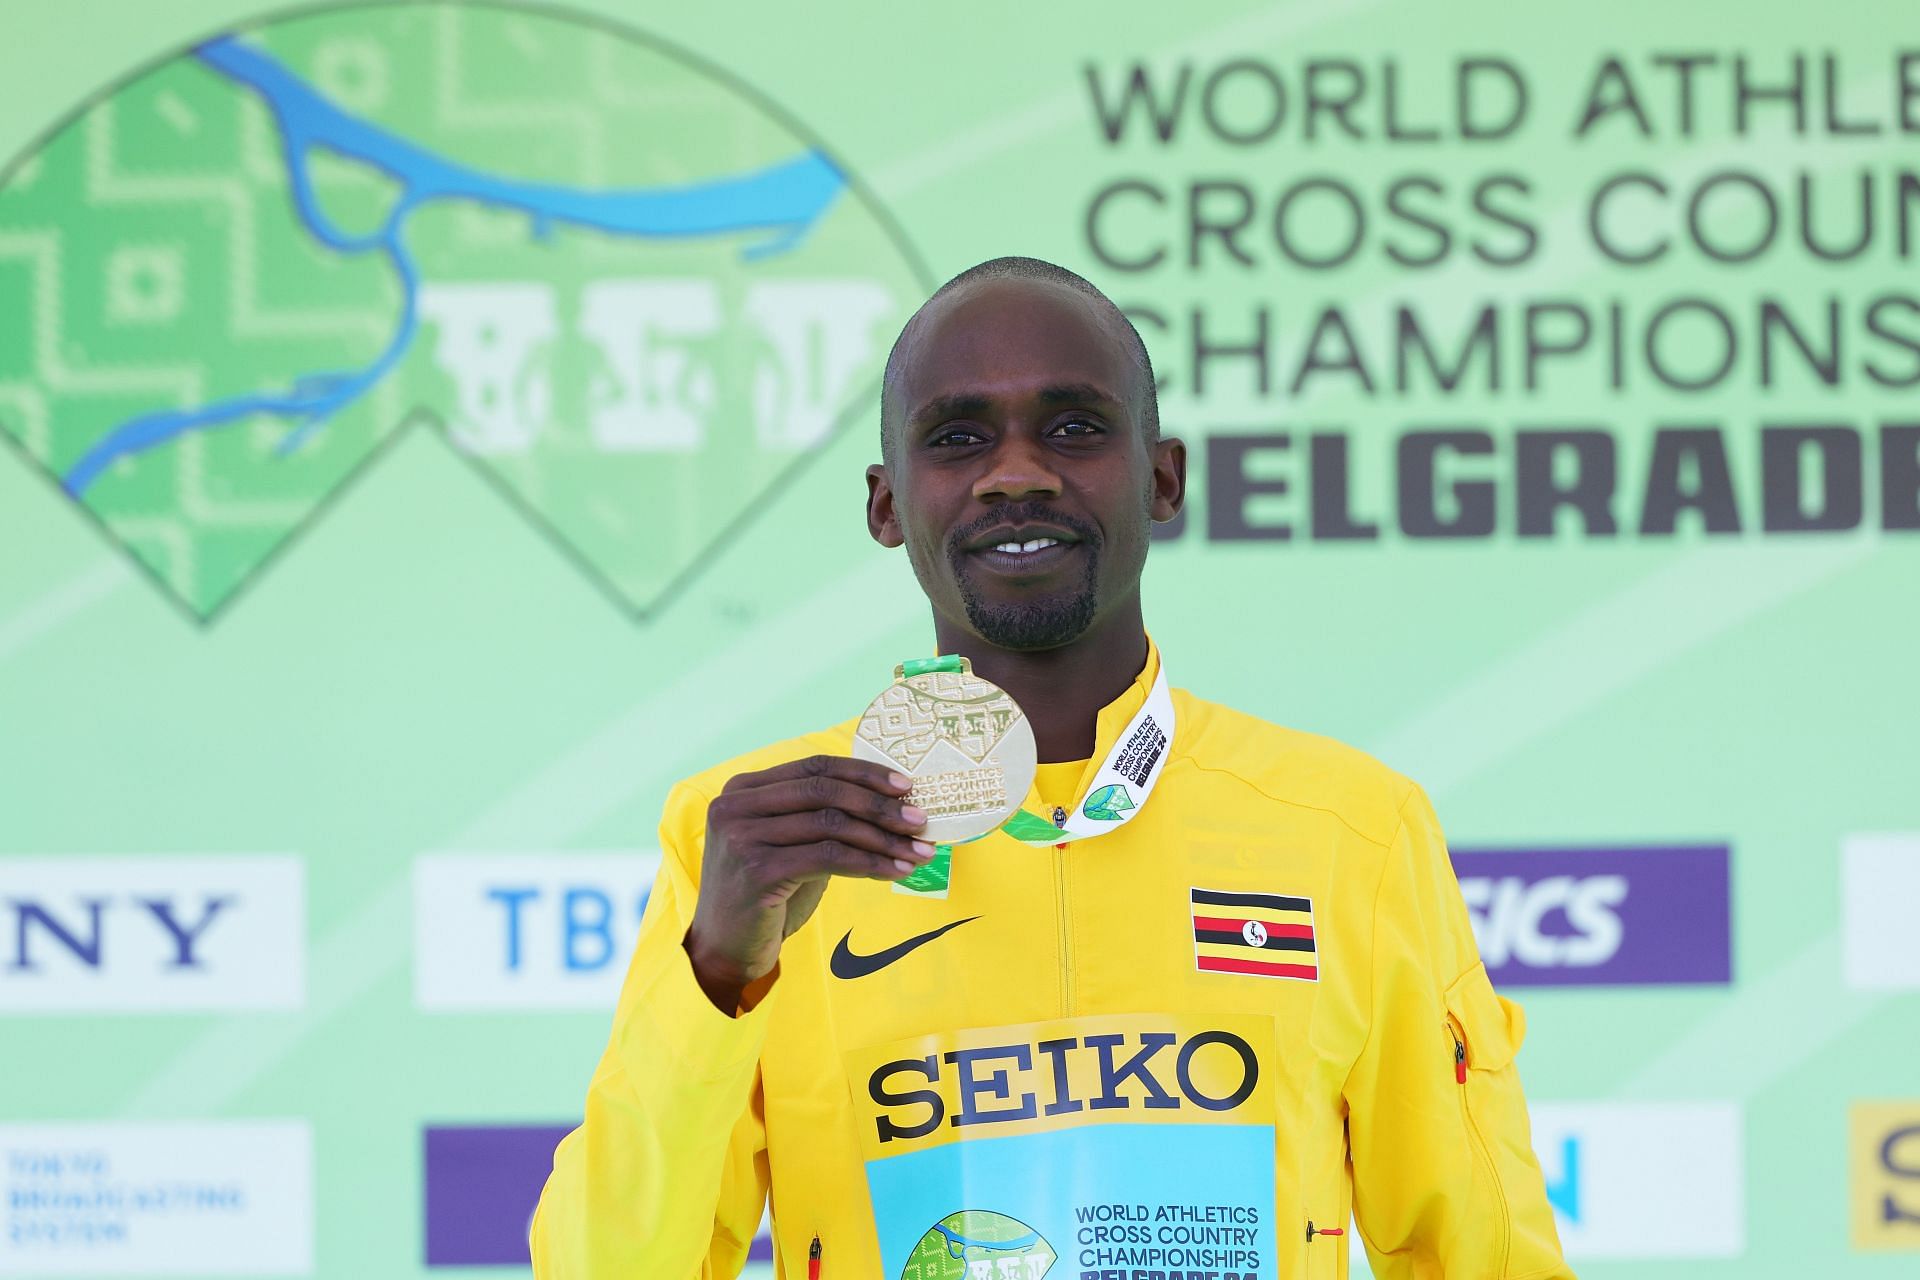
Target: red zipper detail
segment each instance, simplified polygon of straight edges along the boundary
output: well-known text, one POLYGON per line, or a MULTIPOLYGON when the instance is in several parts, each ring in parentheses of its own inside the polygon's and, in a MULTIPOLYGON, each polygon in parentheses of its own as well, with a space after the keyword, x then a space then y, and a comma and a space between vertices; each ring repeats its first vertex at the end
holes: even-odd
POLYGON ((1344 1236, 1344 1228, 1331 1228, 1317 1229, 1310 1219, 1307 1224, 1307 1239, 1310 1244, 1316 1235, 1329 1236, 1344 1236))
POLYGON ((820 1237, 815 1234, 810 1245, 808 1259, 808 1280, 820 1280, 822 1247, 820 1237))
POLYGON ((1463 1085, 1467 1082, 1467 1054, 1465 1044, 1456 1036, 1454 1040, 1455 1046, 1454 1060, 1456 1084, 1463 1085))

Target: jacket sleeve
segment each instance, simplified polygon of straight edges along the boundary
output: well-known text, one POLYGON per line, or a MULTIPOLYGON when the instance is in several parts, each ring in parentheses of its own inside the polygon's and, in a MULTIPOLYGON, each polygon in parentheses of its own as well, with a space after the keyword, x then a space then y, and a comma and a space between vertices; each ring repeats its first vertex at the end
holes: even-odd
POLYGON ((1543 1280, 1574 1276, 1563 1259, 1540 1168, 1532 1152, 1528 1115, 1515 1061, 1526 1023, 1519 1007, 1495 993, 1481 961, 1436 817, 1424 793, 1414 786, 1404 801, 1376 899, 1371 977, 1372 1013, 1368 1035, 1345 1088, 1357 1219, 1377 1280, 1543 1280))
POLYGON ((561 1140, 529 1232, 533 1271, 538 1280, 582 1280, 641 1276, 672 1280, 738 1276, 762 1215, 769 1183, 758 1059, 766 1036, 767 1000, 731 1018, 716 1010, 698 985, 682 941, 692 919, 708 799, 682 783, 670 796, 661 828, 662 860, 616 1011, 611 1038, 589 1086, 583 1123, 561 1140))

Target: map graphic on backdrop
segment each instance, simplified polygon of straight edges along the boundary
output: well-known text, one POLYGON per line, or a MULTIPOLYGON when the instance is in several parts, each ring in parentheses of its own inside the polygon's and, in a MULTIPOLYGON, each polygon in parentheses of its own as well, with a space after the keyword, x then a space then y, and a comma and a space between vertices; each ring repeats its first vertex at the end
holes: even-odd
POLYGON ((723 75, 630 34, 519 8, 411 4, 309 12, 210 39, 126 81, 81 110, 0 178, 0 311, 28 322, 0 327, 0 428, 192 615, 209 620, 411 423, 430 424, 627 609, 650 612, 796 463, 831 437, 853 406, 869 404, 887 341, 925 289, 925 273, 888 217, 798 127, 723 75))

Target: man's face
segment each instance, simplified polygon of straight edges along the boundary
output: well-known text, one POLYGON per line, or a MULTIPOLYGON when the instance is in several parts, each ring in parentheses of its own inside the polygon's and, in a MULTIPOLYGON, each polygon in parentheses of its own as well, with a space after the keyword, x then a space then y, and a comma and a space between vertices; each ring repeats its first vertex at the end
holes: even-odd
POLYGON ((920 316, 908 335, 889 410, 899 417, 892 463, 869 468, 869 528, 884 546, 904 546, 937 615, 1002 649, 1041 650, 1068 644, 1115 608, 1136 600, 1152 520, 1170 520, 1179 508, 1184 481, 1184 450, 1177 441, 1148 442, 1139 418, 1141 372, 1117 320, 1077 290, 1038 280, 1009 278, 978 282, 943 297, 920 316))

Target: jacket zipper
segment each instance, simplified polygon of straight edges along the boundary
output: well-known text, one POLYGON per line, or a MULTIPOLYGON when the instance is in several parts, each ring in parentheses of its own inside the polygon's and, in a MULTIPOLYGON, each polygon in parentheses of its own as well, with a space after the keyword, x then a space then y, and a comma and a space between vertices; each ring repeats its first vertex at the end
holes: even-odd
POLYGON ((1069 908, 1069 894, 1066 855, 1070 842, 1063 842, 1054 846, 1056 856, 1055 863, 1058 886, 1056 898, 1060 957, 1062 1017, 1073 1017, 1072 943, 1069 908))
POLYGON ((1499 1264, 1503 1273, 1510 1253, 1510 1220, 1509 1209, 1502 1191, 1496 1167, 1468 1104, 1467 1086, 1468 1072, 1467 1050, 1463 1036, 1450 1016, 1446 1027, 1453 1044, 1454 1073, 1459 1096, 1461 1114, 1475 1162, 1483 1168, 1495 1193, 1499 1216, 1499 1264))
MULTIPOLYGON (((1072 945, 1069 907, 1068 871, 1066 864, 1066 855, 1070 842, 1063 842, 1054 845, 1057 886, 1056 896, 1061 978, 1060 989, 1062 1017, 1073 1017, 1072 945)), ((1051 815, 1055 828, 1064 828, 1067 818, 1065 809, 1056 805, 1051 815)))

